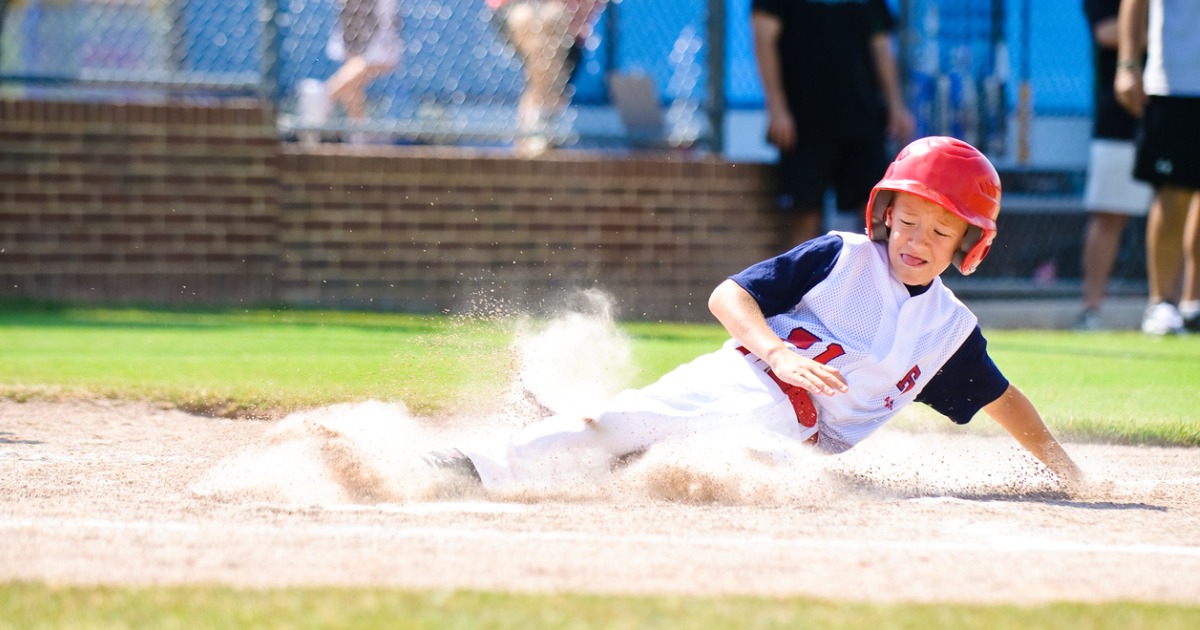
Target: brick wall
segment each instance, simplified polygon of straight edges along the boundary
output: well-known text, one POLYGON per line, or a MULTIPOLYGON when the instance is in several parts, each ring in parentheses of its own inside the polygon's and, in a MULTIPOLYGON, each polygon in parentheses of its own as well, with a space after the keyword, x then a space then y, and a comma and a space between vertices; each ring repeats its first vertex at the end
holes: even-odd
POLYGON ((0 293, 56 300, 161 303, 258 302, 272 299, 278 254, 278 207, 277 144, 272 116, 253 102, 219 107, 0 101, 0 293))
POLYGON ((377 305, 405 310, 460 309, 494 300, 525 309, 552 305, 568 289, 599 287, 616 296, 623 318, 697 319, 706 316, 705 303, 713 287, 728 274, 762 257, 770 247, 772 235, 765 168, 666 154, 606 158, 570 153, 546 160, 514 160, 504 155, 451 149, 359 150, 328 148, 317 154, 286 146, 281 157, 283 261, 280 274, 280 296, 287 301, 302 304, 377 305))
POLYGON ((726 163, 714 158, 665 153, 618 156, 565 152, 540 160, 515 160, 504 154, 457 148, 302 146, 277 143, 271 113, 252 104, 209 107, 0 102, 0 295, 97 302, 257 304, 394 309, 423 312, 501 307, 552 308, 570 289, 598 287, 614 295, 622 319, 706 320, 706 296, 723 277, 770 253, 774 236, 768 171, 764 166, 726 163))

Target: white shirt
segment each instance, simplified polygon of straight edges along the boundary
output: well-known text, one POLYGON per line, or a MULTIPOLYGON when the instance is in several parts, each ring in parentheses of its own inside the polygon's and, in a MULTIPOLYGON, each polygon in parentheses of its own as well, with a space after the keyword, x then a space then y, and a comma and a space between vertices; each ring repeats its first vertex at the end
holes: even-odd
POLYGON ((767 323, 777 335, 791 343, 798 353, 838 368, 847 380, 849 392, 832 396, 813 396, 818 409, 818 427, 822 449, 834 452, 844 451, 867 437, 913 400, 977 326, 977 318, 937 277, 925 292, 914 297, 891 272, 885 244, 873 242, 864 235, 844 234, 844 248, 829 276, 810 290, 793 310, 767 318, 767 323))
POLYGON ((1147 95, 1184 97, 1200 97, 1200 0, 1150 0, 1148 18, 1147 60, 1143 78, 1144 89, 1147 95))

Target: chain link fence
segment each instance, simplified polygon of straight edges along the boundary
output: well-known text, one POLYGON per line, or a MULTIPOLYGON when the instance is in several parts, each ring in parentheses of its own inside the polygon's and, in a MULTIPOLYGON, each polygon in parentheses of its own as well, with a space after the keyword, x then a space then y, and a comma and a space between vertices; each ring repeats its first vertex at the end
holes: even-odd
MULTIPOLYGON (((566 2, 566 20, 584 23, 570 32, 568 71, 545 79, 554 93, 564 93, 570 107, 541 106, 553 110, 542 122, 554 143, 561 146, 615 146, 638 140, 656 141, 665 146, 691 146, 707 139, 704 48, 706 7, 698 2, 669 2, 662 6, 630 1, 593 3, 596 10, 585 15, 580 2, 566 2)), ((552 56, 553 42, 541 41, 527 64, 514 5, 497 10, 482 0, 401 0, 397 13, 402 52, 395 66, 366 87, 370 114, 353 128, 399 141, 438 144, 506 144, 531 131, 522 125, 521 108, 526 86, 535 83, 535 58, 552 56)), ((332 118, 306 116, 303 86, 318 86, 339 70, 327 44, 337 24, 336 2, 292 2, 285 21, 280 81, 281 128, 303 134, 317 127, 326 134, 344 132, 349 121, 334 108, 332 118)), ((541 22, 531 30, 554 28, 541 22)))
MULTIPOLYGON (((502 144, 522 135, 519 107, 529 78, 511 18, 516 1, 496 10, 497 0, 52 0, 3 0, 4 18, 0 35, 0 73, 6 92, 32 98, 71 96, 141 99, 259 94, 277 102, 281 132, 290 138, 308 131, 325 140, 347 139, 352 131, 365 131, 382 141, 442 144, 502 144), (386 63, 366 81, 363 113, 357 118, 327 92, 345 57, 341 19, 347 9, 377 12, 387 18, 378 30, 393 30, 395 39, 386 63), (302 106, 315 94, 318 99, 315 115, 302 106)), ((1029 0, 892 0, 900 22, 899 53, 919 132, 955 135, 978 145, 1000 162, 1021 166, 1049 164, 1079 167, 1090 109, 1090 78, 1087 36, 1079 3, 1048 3, 1029 0)), ((571 43, 570 81, 556 86, 571 102, 545 121, 556 144, 567 146, 620 146, 646 139, 667 146, 721 147, 724 134, 746 131, 724 125, 729 112, 761 110, 762 97, 748 24, 750 0, 562 0, 568 12, 596 11, 568 18, 586 23, 571 43), (710 90, 710 79, 723 85, 723 90, 710 90)), ((374 36, 356 26, 350 32, 366 42, 374 36)))
POLYGON ((0 33, 0 74, 7 92, 30 98, 115 98, 142 100, 178 94, 198 95, 257 94, 263 90, 269 16, 263 13, 263 3, 240 0, 197 2, 162 0, 1 0, 3 29, 0 33))

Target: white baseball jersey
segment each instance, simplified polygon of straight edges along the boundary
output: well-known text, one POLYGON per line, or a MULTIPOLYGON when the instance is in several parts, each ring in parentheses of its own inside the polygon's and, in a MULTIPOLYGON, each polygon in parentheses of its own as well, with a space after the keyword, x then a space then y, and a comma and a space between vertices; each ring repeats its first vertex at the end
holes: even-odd
POLYGON ((924 293, 914 296, 891 273, 885 244, 870 241, 865 235, 843 233, 844 248, 829 276, 811 289, 791 311, 767 318, 768 325, 800 354, 839 369, 848 382, 848 393, 813 397, 818 409, 818 431, 821 448, 831 452, 841 452, 860 442, 916 398, 925 385, 974 330, 978 319, 936 278, 924 293))

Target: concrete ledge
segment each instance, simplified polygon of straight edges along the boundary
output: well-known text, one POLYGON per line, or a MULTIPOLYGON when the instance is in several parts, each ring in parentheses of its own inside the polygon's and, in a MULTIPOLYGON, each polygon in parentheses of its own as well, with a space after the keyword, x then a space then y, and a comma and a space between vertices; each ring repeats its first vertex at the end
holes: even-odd
MULTIPOLYGON (((1040 299, 996 299, 976 298, 963 300, 979 317, 980 325, 985 329, 1035 329, 1066 330, 1073 329, 1082 310, 1081 301, 1077 298, 1040 299)), ((1146 305, 1146 297, 1109 297, 1101 310, 1101 326, 1107 330, 1140 330, 1141 318, 1146 305)))

